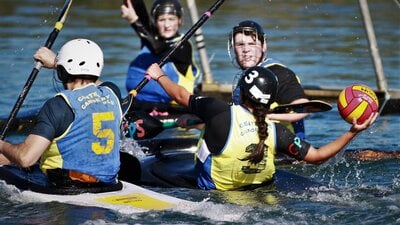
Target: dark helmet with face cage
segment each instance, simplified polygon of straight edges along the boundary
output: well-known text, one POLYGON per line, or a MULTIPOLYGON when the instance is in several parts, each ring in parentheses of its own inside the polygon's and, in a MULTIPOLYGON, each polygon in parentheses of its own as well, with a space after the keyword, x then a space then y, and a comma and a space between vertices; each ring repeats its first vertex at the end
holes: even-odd
POLYGON ((233 27, 230 37, 232 40, 236 33, 242 32, 246 34, 256 34, 258 39, 263 43, 265 42, 265 34, 263 29, 257 22, 250 20, 245 20, 233 27))
MULTIPOLYGON (((241 33, 246 36, 251 36, 254 40, 258 40, 260 41, 262 45, 266 44, 266 35, 264 32, 263 28, 257 22, 250 20, 246 20, 242 21, 232 28, 232 30, 229 34, 229 36, 227 50, 229 57, 230 58, 232 63, 236 66, 243 69, 239 62, 237 60, 236 52, 234 51, 235 47, 235 35, 239 33, 241 33)), ((261 59, 260 57, 260 61, 264 58, 266 53, 264 51, 261 59)), ((265 51, 267 46, 263 46, 265 47, 265 49, 262 50, 265 51)))
POLYGON ((181 5, 178 0, 158 0, 154 1, 151 11, 151 14, 154 20, 159 16, 161 15, 168 14, 176 15, 177 17, 181 18, 183 14, 183 9, 181 6, 181 5))
POLYGON ((269 106, 275 101, 277 94, 278 81, 276 75, 269 69, 262 67, 258 66, 254 66, 249 68, 244 71, 244 73, 240 79, 238 84, 240 88, 241 96, 251 100, 253 102, 260 103, 269 106))

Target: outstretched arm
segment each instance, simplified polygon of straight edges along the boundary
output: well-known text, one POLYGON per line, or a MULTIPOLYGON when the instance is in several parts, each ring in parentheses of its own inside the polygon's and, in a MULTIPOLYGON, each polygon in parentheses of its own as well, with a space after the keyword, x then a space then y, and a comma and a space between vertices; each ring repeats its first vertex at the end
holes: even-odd
POLYGON ((191 93, 189 92, 183 87, 175 83, 166 75, 162 71, 157 63, 154 63, 147 69, 146 74, 159 83, 171 98, 172 98, 178 103, 184 106, 188 106, 189 104, 189 99, 191 95, 191 93))
POLYGON ((310 163, 316 164, 320 164, 326 161, 337 154, 340 150, 344 148, 357 134, 366 129, 377 120, 378 113, 373 113, 363 124, 357 124, 356 120, 353 121, 353 124, 349 131, 348 131, 335 140, 317 149, 312 146, 310 148, 304 159, 306 161, 310 163))

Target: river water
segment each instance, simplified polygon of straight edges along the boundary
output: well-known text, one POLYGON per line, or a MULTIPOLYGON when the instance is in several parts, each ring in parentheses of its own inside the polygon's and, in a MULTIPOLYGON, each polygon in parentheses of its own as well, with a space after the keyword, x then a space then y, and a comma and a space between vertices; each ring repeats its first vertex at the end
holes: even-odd
MULTIPOLYGON (((287 169, 332 187, 336 186, 341 191, 321 190, 312 190, 301 193, 256 191, 235 193, 208 192, 196 190, 151 188, 157 191, 192 201, 208 200, 197 207, 184 212, 168 211, 131 214, 125 214, 93 207, 84 207, 55 203, 29 203, 18 201, 18 197, 1 186, 0 203, 0 224, 400 224, 400 159, 389 159, 365 162, 346 158, 340 155, 320 166, 300 165, 283 166, 287 169)), ((205 23, 202 28, 215 82, 230 83, 236 70, 232 65, 226 51, 227 34, 232 26, 244 19, 253 19, 260 22, 268 34, 269 56, 281 60, 299 75, 304 85, 316 85, 328 87, 342 87, 355 83, 362 83, 375 88, 376 82, 361 14, 357 1, 316 1, 233 0, 226 1, 210 20, 205 23)), ((58 11, 64 2, 59 0, 2 0, 0 8, 0 66, 1 70, 0 81, 0 119, 7 118, 33 67, 32 55, 39 46, 43 45, 58 16, 58 11)), ((105 55, 105 66, 102 79, 115 82, 125 94, 125 74, 129 63, 137 53, 140 43, 129 26, 120 17, 119 6, 121 1, 103 1, 88 0, 74 2, 64 27, 52 48, 57 50, 67 40, 80 37, 94 40, 103 48, 105 55)), ((400 10, 398 1, 381 1, 370 1, 369 5, 384 69, 389 88, 400 89, 400 10)), ((400 119, 399 114, 382 115, 375 124, 346 147, 348 149, 378 149, 386 151, 400 151, 398 139, 400 119)), ((306 119, 307 137, 316 147, 333 140, 350 126, 340 118, 334 103, 332 112, 316 114, 306 119)), ((40 107, 44 101, 56 93, 53 81, 54 72, 42 69, 19 112, 23 113, 40 107)), ((197 1, 200 15, 212 5, 214 1, 197 1)), ((14 143, 21 140, 24 136, 13 134, 6 138, 14 143)), ((186 8, 184 32, 189 29, 191 22, 186 8)))

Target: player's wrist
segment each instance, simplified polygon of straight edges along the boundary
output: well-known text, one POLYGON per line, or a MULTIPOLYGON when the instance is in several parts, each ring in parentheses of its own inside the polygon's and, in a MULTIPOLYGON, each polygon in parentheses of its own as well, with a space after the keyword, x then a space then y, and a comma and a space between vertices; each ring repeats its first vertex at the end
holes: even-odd
POLYGON ((160 78, 165 77, 168 75, 162 74, 156 78, 155 81, 159 82, 160 78))

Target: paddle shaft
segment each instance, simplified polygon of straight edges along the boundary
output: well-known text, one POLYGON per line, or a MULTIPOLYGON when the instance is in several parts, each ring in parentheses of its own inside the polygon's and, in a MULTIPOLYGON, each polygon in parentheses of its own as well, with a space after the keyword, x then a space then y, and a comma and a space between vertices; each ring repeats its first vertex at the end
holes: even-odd
MULTIPOLYGON (((278 106, 270 111, 270 113, 287 113, 291 112, 304 113, 312 113, 328 111, 332 108, 330 104, 322 101, 316 100, 312 100, 306 103, 288 104, 278 106)), ((161 120, 162 124, 162 129, 159 130, 161 130, 178 127, 177 120, 178 119, 167 119, 165 120, 161 120)), ((193 125, 201 124, 203 122, 199 119, 188 119, 186 124, 190 126, 193 125)))
MULTIPOLYGON (((163 129, 167 129, 174 128, 178 127, 177 120, 178 119, 168 119, 164 120, 161 120, 163 129)), ((190 126, 200 124, 203 122, 199 119, 188 119, 186 124, 190 126)))
MULTIPOLYGON (((42 66, 42 63, 38 61, 35 65, 30 74, 28 79, 25 84, 10 114, 8 119, 3 128, 0 136, 1 140, 4 140, 5 134, 9 129, 12 122, 15 118, 25 99, 33 83, 36 78, 39 71, 42 66)), ((72 3, 72 0, 66 0, 66 1, 62 9, 59 17, 57 22, 56 22, 53 30, 48 37, 44 46, 50 49, 52 46, 62 28, 68 12, 70 7, 72 3)))
MULTIPOLYGON (((136 129, 134 129, 135 132, 130 133, 130 136, 135 139, 146 139, 153 138, 166 129, 178 127, 177 123, 177 119, 168 119, 161 121, 147 114, 136 113, 136 116, 128 122, 135 124, 136 129)), ((298 113, 312 113, 323 112, 331 110, 332 106, 328 103, 322 101, 316 100, 312 100, 304 103, 288 104, 280 105, 270 110, 269 113, 275 113, 279 114, 284 113, 289 113, 293 112, 298 113)), ((194 125, 202 123, 201 119, 188 119, 187 125, 194 125)))
MULTIPOLYGON (((123 123, 122 127, 126 136, 137 140, 140 139, 148 139, 152 138, 156 136, 166 129, 174 128, 178 127, 177 122, 178 118, 162 119, 158 119, 144 112, 140 111, 132 111, 126 117, 127 121, 123 123)), ((201 119, 193 118, 189 118, 186 123, 189 125, 194 125, 202 123, 201 119)))
MULTIPOLYGON (((161 68, 165 63, 166 63, 169 58, 183 43, 184 42, 191 38, 198 28, 200 28, 211 16, 222 4, 225 0, 219 0, 212 4, 214 5, 207 10, 201 17, 185 34, 179 41, 175 43, 174 47, 169 50, 158 63, 161 68)), ((126 108, 125 113, 128 111, 132 104, 132 102, 137 94, 149 81, 149 77, 146 76, 137 86, 134 90, 130 91, 128 97, 124 99, 122 105, 127 104, 126 108)))

